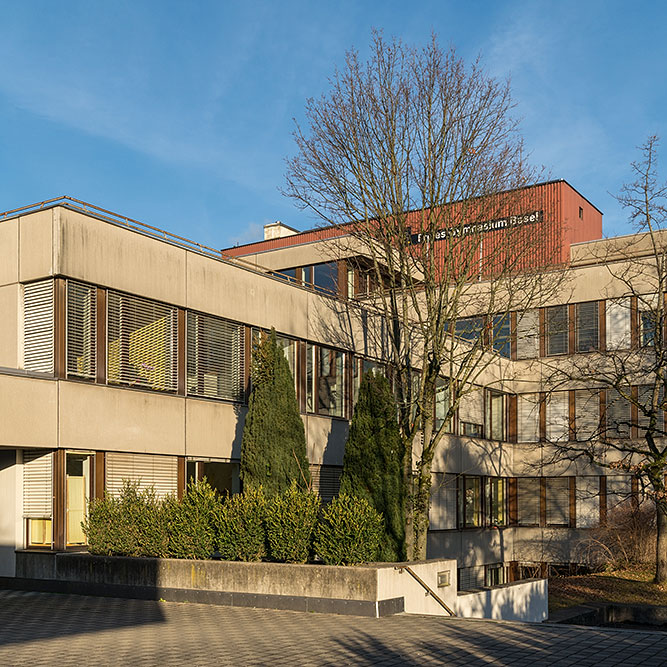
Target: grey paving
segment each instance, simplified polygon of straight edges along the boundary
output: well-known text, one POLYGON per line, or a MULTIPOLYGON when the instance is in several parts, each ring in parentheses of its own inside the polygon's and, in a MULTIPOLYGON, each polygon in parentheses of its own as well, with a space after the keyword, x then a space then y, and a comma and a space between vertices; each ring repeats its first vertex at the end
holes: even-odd
POLYGON ((510 623, 402 615, 377 619, 283 611, 236 608, 186 603, 133 600, 0 590, 0 665, 335 665, 530 665, 667 665, 667 633, 510 623))

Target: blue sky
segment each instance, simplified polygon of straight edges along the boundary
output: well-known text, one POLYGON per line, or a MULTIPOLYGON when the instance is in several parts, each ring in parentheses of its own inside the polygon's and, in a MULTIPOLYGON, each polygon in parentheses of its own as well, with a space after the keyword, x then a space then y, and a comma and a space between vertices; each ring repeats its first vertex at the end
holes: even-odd
POLYGON ((545 167, 552 178, 565 178, 605 213, 605 235, 629 233, 625 214, 609 194, 630 178, 629 162, 636 157, 635 147, 653 132, 663 136, 663 178, 667 178, 667 3, 642 1, 433 1, 245 2, 117 0, 113 2, 6 0, 0 7, 0 211, 65 193, 218 248, 262 238, 262 225, 277 219, 303 230, 318 223, 278 192, 284 177, 284 157, 293 152, 293 118, 302 118, 305 99, 325 92, 328 78, 351 46, 366 54, 373 26, 413 44, 423 44, 435 30, 443 46, 454 45, 466 61, 481 55, 489 74, 510 78, 526 141, 534 162, 545 167))

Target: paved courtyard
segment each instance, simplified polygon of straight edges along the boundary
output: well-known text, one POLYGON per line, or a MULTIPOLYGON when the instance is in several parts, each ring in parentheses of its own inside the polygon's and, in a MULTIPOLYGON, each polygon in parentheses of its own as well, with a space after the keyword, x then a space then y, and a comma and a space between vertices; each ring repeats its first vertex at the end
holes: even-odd
POLYGON ((544 626, 403 615, 376 619, 282 611, 235 608, 186 603, 131 600, 0 590, 0 665, 385 665, 581 665, 667 665, 667 633, 606 629, 590 629, 550 625, 544 626))

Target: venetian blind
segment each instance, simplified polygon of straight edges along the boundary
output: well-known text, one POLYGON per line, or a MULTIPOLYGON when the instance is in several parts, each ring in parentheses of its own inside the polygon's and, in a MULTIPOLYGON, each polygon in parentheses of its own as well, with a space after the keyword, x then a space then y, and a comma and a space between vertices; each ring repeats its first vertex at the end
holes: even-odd
POLYGON ((546 523, 550 525, 567 525, 569 522, 569 477, 550 477, 546 479, 546 523))
POLYGON ((547 355, 568 354, 568 305, 559 305, 546 308, 546 351, 547 355))
POLYGON ((539 478, 517 478, 517 505, 518 523, 521 525, 538 525, 540 516, 540 482, 539 478))
POLYGON ((576 439, 579 441, 586 441, 598 434, 599 428, 600 399, 598 390, 591 390, 586 389, 575 391, 575 419, 576 439))
POLYGON ((539 311, 535 309, 517 313, 517 359, 529 359, 539 357, 539 311))
POLYGON ((67 375, 94 380, 96 373, 96 287, 72 281, 67 281, 67 375))
MULTIPOLYGON (((661 387, 658 393, 657 404, 653 407, 653 387, 649 385, 638 386, 637 402, 638 404, 638 425, 641 430, 639 434, 641 438, 650 424, 650 413, 654 413, 655 419, 655 429, 661 432, 664 428, 664 391, 661 387), (647 415, 645 410, 649 412, 647 415)), ((659 433, 655 435, 663 435, 659 433)))
POLYGON ((47 450, 31 450, 25 449, 23 453, 23 513, 26 518, 50 518, 52 514, 52 452, 47 450))
POLYGON ((153 487, 157 496, 161 498, 177 493, 177 471, 178 459, 174 456, 166 456, 142 454, 133 454, 108 452, 105 457, 105 465, 106 491, 113 495, 118 495, 122 489, 124 480, 136 483, 141 491, 153 487))
POLYGON ((429 525, 432 530, 439 530, 456 529, 456 499, 457 495, 456 480, 456 475, 447 473, 432 473, 431 498, 431 504, 429 512, 429 525))
POLYGON ((576 526, 582 528, 590 528, 599 525, 600 509, 600 484, 598 476, 576 477, 576 526))
POLYGON ((631 342, 631 317, 630 298, 624 298, 622 299, 608 300, 606 303, 606 345, 608 350, 622 349, 626 349, 630 348, 631 342))
POLYGON ((558 392, 554 392, 548 396, 546 408, 546 433, 547 439, 551 442, 560 442, 567 441, 569 434, 569 404, 567 391, 562 391, 558 392))
POLYGON ((244 390, 244 326, 211 316, 188 311, 187 318, 187 394, 238 401, 243 400, 244 390))
POLYGON ((314 492, 318 494, 324 503, 328 503, 339 494, 340 487, 340 480, 342 468, 334 466, 310 464, 310 470, 312 487, 314 492))
POLYGON ((24 368, 28 370, 49 373, 54 373, 54 280, 45 280, 24 285, 24 368))
POLYGON ((109 291, 108 298, 108 381, 112 383, 120 383, 160 390, 175 391, 177 387, 177 308, 136 296, 109 291))
POLYGON ((517 407, 518 425, 518 443, 539 442, 539 394, 535 393, 518 395, 517 407))
MULTIPOLYGON (((631 408, 629 400, 621 395, 617 389, 608 389, 606 393, 606 428, 605 435, 609 438, 622 438, 629 437, 630 433, 631 419, 631 408)), ((629 392, 629 387, 625 390, 629 392)))
POLYGON ((598 301, 592 302, 580 303, 575 306, 576 318, 576 340, 577 352, 585 352, 598 349, 599 345, 599 326, 598 301))
POLYGON ((472 390, 471 392, 463 395, 460 400, 459 407, 459 420, 462 422, 483 425, 484 421, 484 398, 482 390, 472 390))

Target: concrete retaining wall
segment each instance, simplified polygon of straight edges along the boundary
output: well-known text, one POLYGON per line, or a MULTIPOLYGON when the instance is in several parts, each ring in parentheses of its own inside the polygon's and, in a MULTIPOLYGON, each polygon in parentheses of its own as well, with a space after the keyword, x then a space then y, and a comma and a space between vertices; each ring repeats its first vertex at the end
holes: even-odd
POLYGON ((465 592, 459 593, 456 608, 459 616, 470 618, 483 618, 501 620, 539 622, 545 621, 548 616, 548 581, 544 579, 530 579, 479 591, 465 592))

